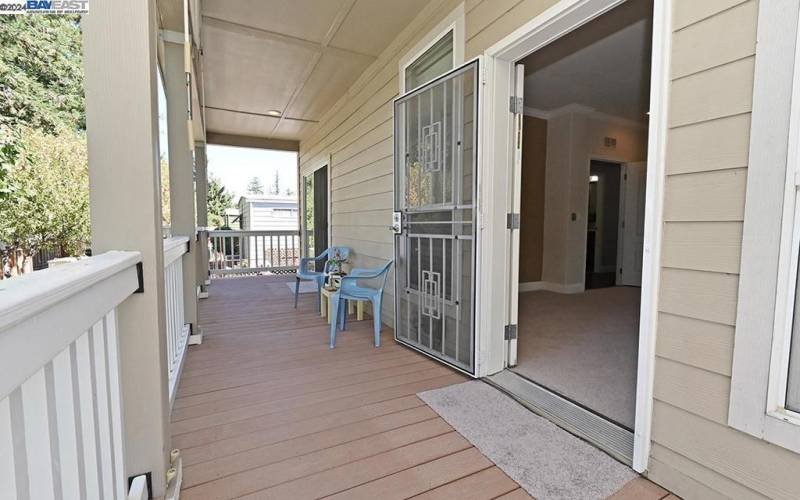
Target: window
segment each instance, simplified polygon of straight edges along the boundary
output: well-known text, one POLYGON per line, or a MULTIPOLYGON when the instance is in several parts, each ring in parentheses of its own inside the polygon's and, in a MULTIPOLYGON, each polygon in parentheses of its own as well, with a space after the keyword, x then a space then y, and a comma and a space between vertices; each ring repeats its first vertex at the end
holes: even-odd
POLYGON ((453 31, 450 30, 434 44, 408 66, 405 70, 405 88, 408 92, 426 83, 454 68, 453 31))
POLYGON ((464 5, 462 2, 400 59, 399 64, 399 73, 400 93, 404 94, 441 76, 464 62, 464 38, 465 16, 464 5))
POLYGON ((800 424, 800 282, 798 272, 798 258, 800 254, 800 197, 797 192, 800 187, 800 108, 797 103, 800 98, 800 57, 796 57, 792 90, 791 112, 789 118, 789 128, 782 218, 780 239, 781 243, 778 265, 775 328, 773 340, 774 345, 771 363, 771 380, 768 411, 784 412, 790 417, 795 416, 800 424))
POLYGON ((753 96, 744 222, 728 422, 734 428, 796 452, 800 452, 800 281, 798 271, 800 252, 800 108, 800 44, 797 37, 800 7, 794 2, 792 12, 774 2, 760 2, 759 8, 753 96))
POLYGON ((800 414, 800 324, 800 313, 800 294, 796 293, 795 295, 793 324, 792 335, 788 352, 787 368, 788 372, 787 379, 787 387, 785 399, 785 408, 790 411, 800 414))

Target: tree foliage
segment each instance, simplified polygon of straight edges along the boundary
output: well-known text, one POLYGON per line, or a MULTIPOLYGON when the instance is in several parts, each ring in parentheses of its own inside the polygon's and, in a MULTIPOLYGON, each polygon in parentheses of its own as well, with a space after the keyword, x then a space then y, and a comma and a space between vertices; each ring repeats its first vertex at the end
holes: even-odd
POLYGON ((41 247, 52 247, 64 256, 78 254, 89 239, 88 175, 86 154, 85 121, 81 35, 78 16, 38 16, 0 16, 0 243, 5 258, 18 268, 20 259, 25 260, 41 247))
POLYGON ((263 186, 259 177, 252 177, 247 186, 247 193, 253 195, 264 195, 264 190, 263 186))
POLYGON ((81 34, 77 16, 16 16, 0 17, 0 123, 12 131, 23 125, 52 134, 58 133, 61 129, 73 130, 85 128, 85 103, 84 99, 81 34))
POLYGON ((212 175, 209 175, 208 184, 208 192, 207 197, 208 207, 207 211, 208 215, 208 224, 215 227, 223 227, 225 211, 233 206, 233 194, 227 192, 220 179, 212 175))
POLYGON ((279 170, 276 170, 274 176, 273 180, 270 187, 270 194, 277 195, 281 194, 280 193, 280 177, 279 170))
POLYGON ((85 133, 62 131, 59 135, 51 135, 39 130, 27 129, 22 139, 19 158, 9 174, 14 187, 13 194, 0 199, 0 237, 9 252, 21 252, 23 256, 30 256, 42 248, 53 248, 61 256, 81 254, 90 238, 88 170, 87 166, 85 133))

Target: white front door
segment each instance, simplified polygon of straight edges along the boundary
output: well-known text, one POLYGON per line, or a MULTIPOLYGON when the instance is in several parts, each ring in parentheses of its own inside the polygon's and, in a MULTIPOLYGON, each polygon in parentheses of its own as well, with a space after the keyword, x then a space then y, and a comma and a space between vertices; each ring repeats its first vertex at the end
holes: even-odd
POLYGON ((395 337, 398 341, 468 373, 475 374, 475 243, 477 178, 476 173, 477 157, 478 63, 474 60, 395 100, 395 263, 395 337))
POLYGON ((631 286, 641 286, 642 274, 645 209, 645 198, 647 169, 645 161, 625 164, 622 169, 621 188, 620 227, 619 231, 617 284, 631 286))

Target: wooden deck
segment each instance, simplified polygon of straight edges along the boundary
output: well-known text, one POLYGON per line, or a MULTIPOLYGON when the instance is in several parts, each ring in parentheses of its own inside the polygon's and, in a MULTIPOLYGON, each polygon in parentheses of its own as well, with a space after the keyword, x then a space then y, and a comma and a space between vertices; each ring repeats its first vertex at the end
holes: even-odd
POLYGON ((349 323, 347 331, 340 333, 336 350, 327 349, 328 325, 320 318, 315 294, 302 294, 297 311, 292 306, 293 295, 286 283, 292 278, 236 278, 213 281, 209 298, 200 302, 200 321, 204 334, 203 345, 190 347, 172 416, 172 443, 183 451, 183 499, 255 498, 397 498, 522 499, 531 497, 420 400, 415 393, 464 381, 464 376, 394 342, 390 330, 384 328, 381 349, 372 347, 370 320, 349 323))

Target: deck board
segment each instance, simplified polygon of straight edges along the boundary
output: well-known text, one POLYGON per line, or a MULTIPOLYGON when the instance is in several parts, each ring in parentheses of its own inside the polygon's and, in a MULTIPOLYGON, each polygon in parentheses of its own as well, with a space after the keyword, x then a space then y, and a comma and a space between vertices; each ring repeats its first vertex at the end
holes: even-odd
POLYGON ((200 302, 199 321, 204 333, 204 344, 190 347, 172 414, 172 444, 181 449, 184 467, 182 499, 251 498, 317 498, 335 495, 344 498, 407 498, 418 494, 433 498, 494 498, 522 490, 418 398, 416 393, 464 381, 464 376, 428 358, 393 342, 391 330, 384 328, 381 349, 372 347, 371 320, 349 323, 347 331, 340 332, 336 349, 327 349, 328 325, 319 315, 315 294, 302 294, 296 311, 292 306, 293 295, 285 283, 289 277, 215 279, 210 288, 210 297, 200 302))

